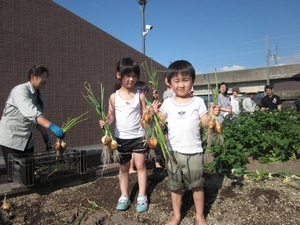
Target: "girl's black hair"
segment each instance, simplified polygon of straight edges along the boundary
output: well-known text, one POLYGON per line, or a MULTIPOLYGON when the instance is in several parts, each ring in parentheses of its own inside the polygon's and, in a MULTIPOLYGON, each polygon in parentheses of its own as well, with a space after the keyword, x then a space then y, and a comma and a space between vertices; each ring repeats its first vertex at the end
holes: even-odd
POLYGON ((132 72, 134 72, 137 76, 138 80, 140 77, 140 68, 137 62, 135 61, 131 58, 123 58, 119 60, 116 65, 116 72, 119 72, 121 77, 119 80, 119 82, 115 84, 115 90, 117 90, 121 88, 121 82, 124 76, 129 74, 132 72))
POLYGON ((177 76, 179 73, 185 75, 190 75, 192 79, 192 83, 194 83, 196 74, 194 67, 193 68, 192 64, 185 60, 177 60, 169 65, 168 69, 165 75, 169 84, 171 84, 171 81, 172 77, 177 76))

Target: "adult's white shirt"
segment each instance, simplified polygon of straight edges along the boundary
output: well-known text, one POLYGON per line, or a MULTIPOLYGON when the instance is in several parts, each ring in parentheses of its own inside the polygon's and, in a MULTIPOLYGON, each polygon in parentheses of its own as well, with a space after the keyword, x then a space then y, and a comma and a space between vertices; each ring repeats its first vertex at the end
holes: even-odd
POLYGON ((233 96, 233 94, 230 98, 231 106, 232 104, 232 112, 233 116, 237 116, 240 112, 240 99, 239 99, 236 97, 233 96))

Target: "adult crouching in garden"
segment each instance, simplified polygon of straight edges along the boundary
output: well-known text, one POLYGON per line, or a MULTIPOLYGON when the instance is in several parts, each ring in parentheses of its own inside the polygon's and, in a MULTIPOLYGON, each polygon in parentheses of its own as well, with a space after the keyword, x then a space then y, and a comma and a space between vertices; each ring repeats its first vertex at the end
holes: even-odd
POLYGON ((0 123, 0 145, 2 149, 3 155, 5 162, 7 168, 8 164, 8 154, 25 154, 34 152, 34 145, 35 141, 34 138, 35 126, 39 130, 47 146, 52 145, 47 132, 47 128, 54 133, 57 138, 64 138, 64 133, 62 129, 44 117, 44 98, 39 89, 45 86, 49 75, 47 67, 41 66, 34 66, 29 70, 28 77, 28 82, 15 86, 11 91, 6 101, 0 123))

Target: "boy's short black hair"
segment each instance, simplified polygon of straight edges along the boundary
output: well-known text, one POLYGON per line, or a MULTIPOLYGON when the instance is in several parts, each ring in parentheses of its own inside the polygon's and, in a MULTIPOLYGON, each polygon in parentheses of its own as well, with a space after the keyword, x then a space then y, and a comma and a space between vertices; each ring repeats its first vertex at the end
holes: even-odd
POLYGON ((193 68, 192 64, 185 60, 178 60, 170 64, 166 73, 166 77, 169 84, 170 83, 171 85, 171 81, 172 77, 179 75, 177 74, 190 75, 192 79, 192 83, 194 83, 196 74, 195 71, 194 66, 193 68))
POLYGON ((272 91, 273 87, 270 85, 266 85, 264 89, 265 93, 267 89, 271 89, 272 91))
POLYGON ((135 86, 142 91, 145 91, 143 92, 147 93, 149 89, 148 84, 147 84, 143 81, 137 81, 135 86))

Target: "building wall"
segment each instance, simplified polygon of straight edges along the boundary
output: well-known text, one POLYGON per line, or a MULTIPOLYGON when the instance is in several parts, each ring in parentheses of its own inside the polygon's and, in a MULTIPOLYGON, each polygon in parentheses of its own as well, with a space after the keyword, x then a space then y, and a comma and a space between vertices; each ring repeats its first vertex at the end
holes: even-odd
MULTIPOLYGON (((225 82, 229 85, 229 92, 231 92, 231 88, 235 86, 239 87, 241 92, 244 93, 248 91, 249 89, 253 89, 259 92, 264 92, 264 87, 267 83, 267 72, 266 68, 258 68, 254 69, 251 69, 235 71, 221 72, 217 72, 218 83, 225 82)), ((293 75, 300 73, 300 64, 291 64, 293 65, 288 65, 269 67, 269 76, 270 84, 274 87, 277 83, 290 80, 293 75)), ((194 86, 195 92, 193 92, 197 95, 205 95, 212 92, 208 88, 208 82, 207 75, 201 74, 203 75, 197 75, 194 86)), ((215 76, 214 72, 209 74, 210 79, 209 80, 211 87, 215 88, 215 76)), ((296 85, 300 90, 299 82, 297 82, 296 85)), ((274 88, 275 93, 277 88, 274 88)))
MULTIPOLYGON (((70 117, 74 117, 91 109, 81 94, 85 92, 84 83, 89 82, 98 97, 99 82, 102 82, 105 89, 105 100, 107 104, 109 95, 113 92, 113 88, 116 81, 115 76, 115 64, 121 57, 131 57, 141 64, 146 60, 151 63, 150 59, 138 51, 84 20, 50 0, 0 0, 0 58, 1 78, 0 101, 0 112, 4 107, 5 101, 11 89, 18 84, 26 82, 29 69, 34 65, 44 65, 49 69, 50 75, 46 87, 41 90, 46 99, 46 117, 51 121, 60 126, 70 117)), ((66 135, 65 140, 71 148, 81 146, 99 145, 102 133, 99 127, 97 115, 91 110, 89 119, 70 130, 66 135)), ((36 137, 36 151, 44 151, 45 147, 38 131, 36 137)), ((153 60, 153 67, 160 70, 167 69, 153 60)), ((165 89, 164 82, 160 82, 160 93, 165 89)), ((144 72, 141 68, 141 79, 145 80, 144 72)), ((54 144, 55 136, 51 134, 50 138, 54 144)), ((164 74, 160 74, 162 81, 164 74)))

